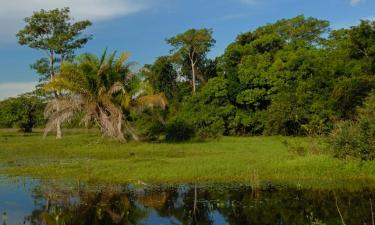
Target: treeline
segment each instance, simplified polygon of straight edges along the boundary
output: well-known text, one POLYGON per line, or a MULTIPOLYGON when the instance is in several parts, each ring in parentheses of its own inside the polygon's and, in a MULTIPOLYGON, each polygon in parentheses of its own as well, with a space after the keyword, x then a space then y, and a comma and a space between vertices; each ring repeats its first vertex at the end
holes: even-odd
MULTIPOLYGON (((270 134, 293 135, 328 134, 334 127, 336 121, 356 119, 356 108, 362 105, 364 100, 375 87, 375 22, 363 21, 358 25, 346 29, 330 30, 328 21, 299 16, 291 19, 285 19, 258 28, 254 31, 240 34, 226 49, 224 54, 213 60, 207 59, 206 54, 214 41, 209 38, 211 34, 209 30, 190 30, 171 39, 181 39, 181 43, 177 46, 177 54, 159 57, 152 65, 146 65, 141 73, 145 79, 155 90, 166 93, 170 104, 168 112, 163 112, 167 122, 167 131, 178 135, 183 130, 188 136, 194 133, 200 137, 216 137, 222 135, 253 135, 270 134), (198 79, 194 80, 192 75, 190 54, 195 51, 193 39, 204 40, 205 47, 196 46, 200 49, 205 49, 195 56, 197 61, 194 69, 198 79), (197 92, 192 94, 194 85, 197 85, 197 92), (202 38, 203 33, 206 37, 202 38)), ((152 119, 141 124, 153 124, 152 119)), ((146 120, 143 115, 138 120, 146 120)))
MULTIPOLYGON (((101 88, 108 90, 119 82, 124 85, 107 94, 106 100, 120 103, 113 106, 120 106, 123 100, 128 105, 122 109, 126 129, 131 131, 131 136, 146 140, 160 140, 181 141, 193 138, 214 138, 224 135, 327 135, 333 131, 338 136, 336 128, 341 121, 351 121, 356 124, 360 119, 358 108, 368 104, 367 109, 373 108, 373 92, 375 85, 375 22, 363 20, 357 26, 336 30, 330 29, 328 21, 300 16, 289 19, 283 19, 239 35, 226 49, 223 55, 211 60, 207 55, 215 43, 211 29, 192 29, 167 39, 167 43, 171 46, 171 54, 158 57, 153 64, 145 65, 138 73, 131 73, 128 65, 108 69, 115 60, 115 55, 96 57, 89 54, 74 57, 74 49, 82 47, 92 36, 78 37, 86 27, 92 24, 88 21, 80 21, 75 24, 67 23, 69 9, 49 11, 42 11, 25 20, 30 24, 18 33, 19 43, 38 49, 51 49, 49 57, 39 60, 33 67, 41 75, 41 80, 56 84, 55 94, 69 92, 84 98, 90 92, 98 105, 103 105, 104 100, 99 98, 101 88), (31 21, 46 20, 56 17, 59 13, 65 15, 61 18, 60 34, 66 32, 67 41, 60 45, 59 38, 51 39, 47 42, 38 42, 39 31, 31 21), (72 84, 52 82, 54 77, 60 74, 72 84), (143 97, 144 103, 151 107, 134 107, 139 104, 138 97, 143 97), (83 80, 90 83, 83 83, 80 90, 71 87, 83 80), (166 99, 167 107, 156 107, 166 99), (97 75, 101 70, 106 76, 97 75), (72 71, 80 76, 71 76, 72 71), (122 97, 124 93, 128 93, 126 98, 122 97), (65 64, 66 72, 62 71, 65 64), (127 73, 122 76, 121 71, 127 73)), ((375 137, 373 119, 366 129, 368 140, 375 137)), ((117 109, 111 113, 108 109, 105 115, 110 116, 117 115, 117 109)), ((2 116, 2 127, 12 124, 4 122, 6 118, 2 116)), ((80 110, 94 110, 88 107, 80 105, 80 110)), ((91 119, 98 122, 101 118, 99 114, 91 119)), ((54 99, 63 99, 68 96, 64 94, 54 99)), ((367 116, 371 117, 374 112, 368 112, 367 116)), ((122 63, 126 60, 121 58, 117 59, 122 63)), ((2 106, 0 111, 8 110, 2 106)))

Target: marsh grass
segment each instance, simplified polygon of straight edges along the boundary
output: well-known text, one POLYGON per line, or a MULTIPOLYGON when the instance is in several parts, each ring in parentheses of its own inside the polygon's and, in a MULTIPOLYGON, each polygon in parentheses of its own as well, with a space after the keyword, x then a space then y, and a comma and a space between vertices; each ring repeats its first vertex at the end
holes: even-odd
POLYGON ((26 176, 45 179, 60 179, 77 180, 90 183, 124 183, 128 182, 163 183, 230 183, 236 182, 251 184, 257 186, 270 183, 309 188, 337 188, 354 189, 370 187, 375 187, 375 163, 356 160, 339 160, 326 153, 313 154, 309 153, 291 157, 291 152, 285 144, 285 140, 290 143, 295 142, 308 146, 309 140, 305 138, 267 137, 226 137, 205 142, 193 142, 176 144, 166 143, 139 143, 133 142, 122 144, 101 139, 99 134, 94 131, 83 132, 75 131, 65 132, 65 137, 61 140, 56 140, 52 135, 43 140, 41 132, 28 135, 7 130, 0 132, 0 173, 11 176, 26 176))

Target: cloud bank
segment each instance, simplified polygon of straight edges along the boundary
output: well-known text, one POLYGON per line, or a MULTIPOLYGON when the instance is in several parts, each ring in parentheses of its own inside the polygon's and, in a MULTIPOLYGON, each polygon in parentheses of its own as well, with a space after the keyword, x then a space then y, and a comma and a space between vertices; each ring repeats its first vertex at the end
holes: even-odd
POLYGON ((14 97, 21 94, 29 92, 35 90, 35 86, 39 83, 37 82, 10 82, 8 83, 0 83, 0 100, 6 99, 6 98, 10 97, 14 97))
POLYGON ((35 11, 42 9, 50 9, 66 7, 70 7, 72 14, 75 19, 88 19, 94 21, 101 21, 111 19, 117 17, 124 16, 141 11, 149 7, 153 0, 26 0, 0 0, 0 26, 2 30, 0 33, 0 42, 15 42, 15 33, 22 27, 24 18, 31 15, 35 11))

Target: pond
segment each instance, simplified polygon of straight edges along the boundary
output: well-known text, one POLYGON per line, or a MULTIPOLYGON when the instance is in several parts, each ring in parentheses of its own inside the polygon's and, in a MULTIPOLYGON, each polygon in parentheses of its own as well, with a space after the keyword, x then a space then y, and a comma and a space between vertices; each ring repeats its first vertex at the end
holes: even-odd
POLYGON ((133 224, 171 225, 180 224, 266 224, 272 225, 303 224, 319 225, 324 224, 369 225, 374 224, 374 216, 373 209, 375 190, 348 191, 340 190, 331 191, 317 190, 306 190, 266 185, 259 189, 255 190, 248 186, 238 184, 226 185, 203 185, 153 186, 145 184, 131 185, 89 186, 78 183, 45 182, 28 179, 19 179, 0 178, 0 222, 5 225, 30 224, 62 225, 133 224))

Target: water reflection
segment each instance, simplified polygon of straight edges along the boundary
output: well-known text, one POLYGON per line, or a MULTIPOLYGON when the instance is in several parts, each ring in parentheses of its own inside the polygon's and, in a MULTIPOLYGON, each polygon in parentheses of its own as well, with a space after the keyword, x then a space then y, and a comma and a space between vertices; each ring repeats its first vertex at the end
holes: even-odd
POLYGON ((275 188, 268 186, 256 192, 249 187, 240 185, 226 186, 219 185, 205 186, 186 185, 175 187, 132 186, 134 185, 89 188, 78 185, 45 184, 35 183, 21 186, 18 182, 12 183, 7 181, 6 185, 0 185, 0 204, 1 220, 5 224, 60 225, 139 224, 182 224, 186 225, 195 224, 207 225, 214 224, 282 224, 340 224, 344 223, 348 225, 373 224, 373 219, 372 205, 375 191, 365 190, 356 192, 303 190, 284 188, 275 188))

